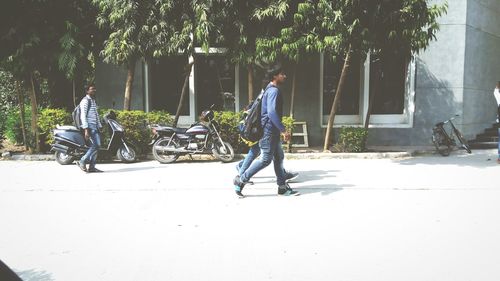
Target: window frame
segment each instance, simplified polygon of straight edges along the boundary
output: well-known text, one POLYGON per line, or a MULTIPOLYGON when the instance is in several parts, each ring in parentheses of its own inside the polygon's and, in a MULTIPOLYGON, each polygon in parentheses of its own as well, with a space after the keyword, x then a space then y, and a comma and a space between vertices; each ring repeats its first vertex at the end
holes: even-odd
MULTIPOLYGON (((404 105, 403 114, 371 114, 369 128, 412 128, 414 122, 415 100, 415 90, 416 62, 415 57, 412 57, 407 68, 408 72, 405 81, 404 105)), ((356 115, 336 115, 333 127, 338 128, 344 126, 363 127, 368 109, 369 100, 370 78, 370 53, 368 53, 366 59, 360 69, 361 73, 360 90, 360 114, 356 115)), ((328 115, 323 115, 322 109, 323 105, 324 73, 324 64, 325 60, 324 53, 320 53, 320 85, 319 89, 320 103, 320 112, 321 128, 327 128, 328 115)))

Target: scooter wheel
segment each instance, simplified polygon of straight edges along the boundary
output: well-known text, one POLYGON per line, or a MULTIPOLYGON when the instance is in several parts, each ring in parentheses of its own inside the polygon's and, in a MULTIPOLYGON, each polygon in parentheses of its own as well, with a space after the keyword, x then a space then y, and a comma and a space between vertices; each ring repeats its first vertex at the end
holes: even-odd
POLYGON ((135 161, 136 161, 136 152, 134 148, 130 145, 128 143, 128 152, 127 149, 123 146, 121 146, 117 151, 117 158, 122 162, 127 163, 131 163, 135 161))
POLYGON ((73 163, 75 159, 75 157, 65 153, 57 151, 56 153, 55 151, 55 156, 56 162, 57 162, 62 165, 67 165, 73 163))

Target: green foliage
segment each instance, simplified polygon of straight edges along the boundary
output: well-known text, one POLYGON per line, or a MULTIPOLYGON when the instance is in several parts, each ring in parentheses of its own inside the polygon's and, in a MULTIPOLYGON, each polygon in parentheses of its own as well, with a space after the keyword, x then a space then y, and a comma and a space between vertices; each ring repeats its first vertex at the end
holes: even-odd
POLYGON ((223 112, 214 112, 214 120, 219 124, 220 128, 220 133, 223 140, 229 142, 235 151, 240 152, 248 147, 240 141, 239 134, 237 127, 240 120, 243 112, 221 111, 223 112))
POLYGON ((172 125, 173 121, 173 117, 168 112, 164 111, 154 111, 146 113, 147 124, 151 124, 169 125, 172 125))
POLYGON ((338 143, 334 145, 333 150, 337 152, 361 152, 365 151, 366 147, 366 143, 368 132, 368 130, 364 128, 352 127, 342 127, 340 130, 338 143))
POLYGON ((285 117, 282 117, 282 122, 288 132, 292 132, 293 128, 293 124, 295 121, 295 119, 291 117, 287 116, 283 116, 285 117))
POLYGON ((54 141, 52 132, 56 127, 56 125, 60 125, 71 124, 72 122, 71 114, 63 109, 54 109, 46 108, 41 110, 40 109, 38 120, 38 126, 40 134, 42 138, 42 143, 48 144, 52 144, 54 141))
POLYGON ((3 138, 6 127, 7 113, 9 110, 17 104, 17 101, 15 93, 15 83, 11 73, 1 70, 0 71, 0 145, 3 138))
MULTIPOLYGON (((23 140, 21 122, 20 112, 19 107, 11 107, 7 112, 5 127, 5 137, 11 142, 17 144, 22 144, 23 140)), ((25 110, 24 114, 26 122, 25 127, 27 136, 27 142, 29 147, 34 147, 34 142, 31 130, 30 122, 31 118, 31 108, 29 105, 25 105, 25 110)))
POLYGON ((135 110, 131 111, 116 111, 117 115, 117 120, 120 124, 124 126, 125 130, 125 138, 129 141, 133 143, 138 149, 144 152, 148 144, 151 140, 151 132, 147 126, 145 122, 147 119, 147 115, 144 111, 135 110))
MULTIPOLYGON (((133 111, 127 111, 113 110, 117 116, 117 121, 125 128, 125 136, 127 140, 134 144, 135 147, 142 153, 147 153, 150 146, 148 146, 152 139, 152 133, 147 124, 161 124, 170 125, 172 122, 172 117, 168 112, 162 111, 155 111, 146 113, 146 112, 137 110, 133 111)), ((106 128, 103 132, 104 144, 108 143, 110 138, 110 133, 106 128)), ((99 115, 102 116, 111 110, 106 109, 99 110, 99 115)), ((106 127, 106 123, 102 125, 106 127)))

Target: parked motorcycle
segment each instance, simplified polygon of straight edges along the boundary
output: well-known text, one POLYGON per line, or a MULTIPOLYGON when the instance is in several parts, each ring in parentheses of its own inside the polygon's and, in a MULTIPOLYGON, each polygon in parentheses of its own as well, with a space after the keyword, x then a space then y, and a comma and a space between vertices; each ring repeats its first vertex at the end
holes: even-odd
POLYGON ((154 158, 161 163, 170 163, 175 162, 181 155, 206 154, 210 154, 224 162, 231 162, 234 158, 234 151, 231 145, 222 139, 219 132, 219 125, 214 119, 214 113, 211 109, 203 111, 200 117, 203 122, 195 123, 189 128, 179 128, 155 125, 151 127, 154 135, 152 150, 154 158))
MULTIPOLYGON (((87 152, 90 147, 85 140, 84 132, 73 126, 58 126, 53 132, 55 141, 51 148, 51 151, 55 151, 55 157, 57 162, 62 165, 71 164, 75 159, 78 160, 87 152)), ((103 117, 103 118, 106 125, 109 129, 111 133, 111 138, 107 147, 101 147, 98 153, 116 155, 119 160, 125 163, 130 163, 136 161, 136 152, 132 145, 125 140, 124 135, 124 127, 116 121, 116 115, 112 110, 103 117)))

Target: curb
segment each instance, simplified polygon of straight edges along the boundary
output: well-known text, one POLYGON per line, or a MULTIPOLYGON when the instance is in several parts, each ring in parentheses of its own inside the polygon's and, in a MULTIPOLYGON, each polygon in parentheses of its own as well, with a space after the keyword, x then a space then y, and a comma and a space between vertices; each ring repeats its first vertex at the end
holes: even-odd
MULTIPOLYGON (((292 160, 319 159, 398 159, 416 156, 434 154, 433 152, 423 151, 407 151, 405 152, 376 152, 354 153, 325 153, 321 152, 305 153, 285 153, 285 159, 292 160)), ((0 158, 3 161, 54 161, 55 158, 54 154, 14 154, 10 156, 0 158)), ((194 159, 211 160, 215 159, 210 155, 195 155, 194 159)), ((152 155, 148 154, 146 157, 142 157, 139 161, 155 160, 152 155)), ((235 154, 235 160, 244 158, 245 154, 235 154)))

